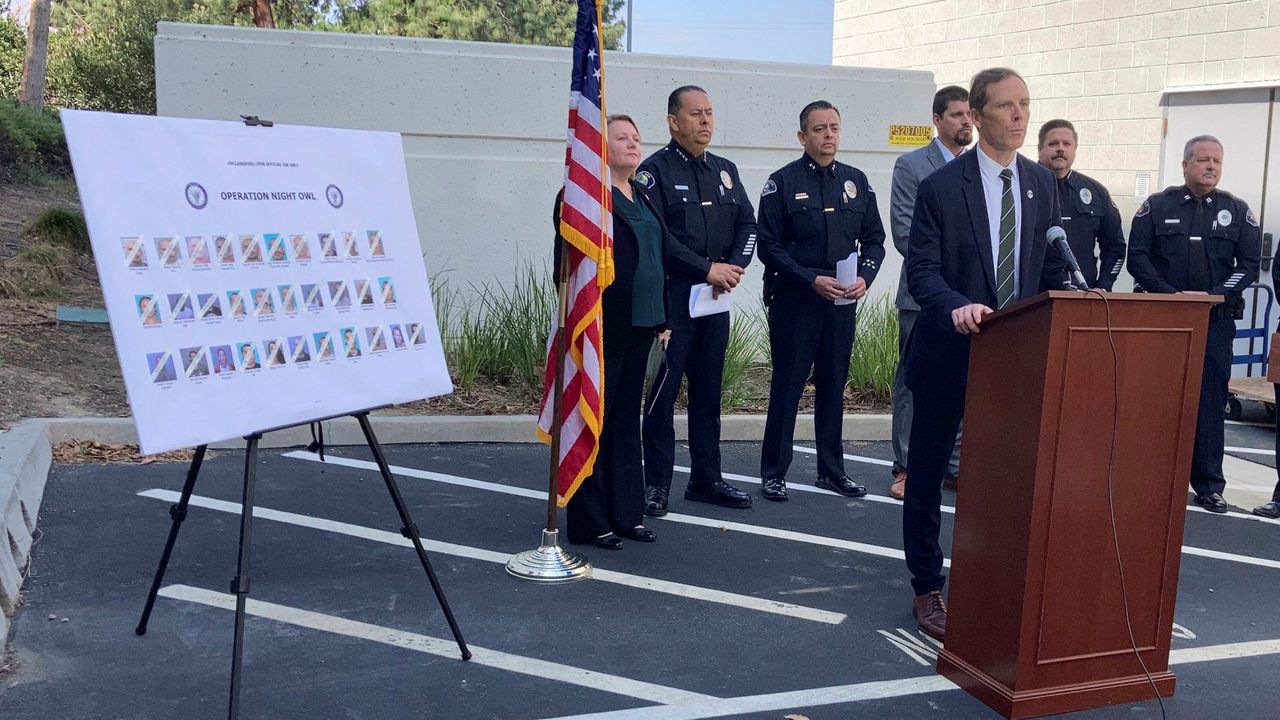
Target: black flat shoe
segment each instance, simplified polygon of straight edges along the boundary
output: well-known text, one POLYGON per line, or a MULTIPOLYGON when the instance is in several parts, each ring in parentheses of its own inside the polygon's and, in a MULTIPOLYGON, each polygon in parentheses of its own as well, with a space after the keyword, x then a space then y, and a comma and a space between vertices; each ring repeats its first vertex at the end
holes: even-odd
POLYGON ((868 492, 866 487, 856 483, 846 476, 843 475, 838 477, 821 477, 816 480, 815 485, 820 488, 832 491, 846 497, 859 498, 865 496, 868 492))
POLYGON ((645 506, 643 512, 645 516, 652 517, 662 517, 668 514, 668 491, 660 488, 647 487, 645 491, 645 506))
POLYGON ((685 499, 690 501, 708 503, 730 508, 748 508, 752 506, 752 497, 747 493, 721 480, 716 480, 709 486, 702 487, 688 486, 684 494, 685 499))
POLYGON ((785 479, 781 477, 772 477, 763 479, 762 484, 762 494, 764 498, 771 501, 779 502, 788 501, 788 496, 785 479))
POLYGON ((1261 506, 1256 507, 1251 511, 1255 515, 1273 519, 1280 518, 1280 501, 1272 501, 1261 506))
POLYGON ((618 531, 618 535, 633 541, 649 543, 655 542, 657 538, 656 534, 651 530, 643 526, 626 530, 618 531))
POLYGON ((589 542, 594 546, 609 550, 621 550, 623 546, 622 540, 615 534, 611 532, 601 537, 594 538, 589 542))
POLYGON ((1206 510, 1211 512, 1220 514, 1228 512, 1229 506, 1219 493, 1211 493, 1206 496, 1195 496, 1195 502, 1206 510))

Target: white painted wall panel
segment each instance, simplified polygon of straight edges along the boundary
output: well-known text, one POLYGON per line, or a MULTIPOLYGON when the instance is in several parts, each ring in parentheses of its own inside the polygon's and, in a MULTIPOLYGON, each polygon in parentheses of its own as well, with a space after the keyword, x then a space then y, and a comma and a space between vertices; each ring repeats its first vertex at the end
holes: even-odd
MULTIPOLYGON (((444 271, 453 287, 507 280, 521 261, 545 262, 549 257, 551 204, 562 179, 570 51, 559 48, 161 23, 156 40, 158 110, 161 115, 223 119, 251 113, 283 123, 395 131, 403 135, 415 212, 429 270, 444 271)), ((712 150, 736 162, 753 198, 769 173, 801 154, 795 134, 799 109, 810 100, 824 98, 842 108, 844 127, 842 159, 868 172, 887 226, 890 177, 894 160, 904 149, 888 146, 888 125, 896 123, 928 124, 934 85, 932 72, 762 63, 609 52, 605 60, 608 110, 635 116, 649 153, 666 143, 665 106, 667 94, 680 84, 698 84, 710 91, 718 124, 712 150)), ((892 293, 901 259, 891 249, 872 294, 892 293)), ((748 273, 747 290, 759 292, 760 265, 748 273)))

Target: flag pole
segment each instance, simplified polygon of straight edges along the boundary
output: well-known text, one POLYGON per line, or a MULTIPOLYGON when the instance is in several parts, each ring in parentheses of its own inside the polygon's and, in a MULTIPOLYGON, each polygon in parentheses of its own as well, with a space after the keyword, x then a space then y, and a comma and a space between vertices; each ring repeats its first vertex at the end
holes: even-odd
MULTIPOLYGON (((565 330, 567 312, 569 263, 568 259, 569 247, 561 247, 558 275, 558 298, 555 349, 555 367, 553 403, 553 415, 550 452, 549 480, 546 527, 548 531, 557 532, 557 509, 558 481, 563 423, 563 406, 564 368, 567 349, 567 340, 565 330)), ((558 237, 557 242, 568 244, 558 237)))
MULTIPOLYGON (((568 582, 589 577, 592 569, 587 557, 565 551, 558 543, 557 515, 558 483, 561 461, 561 445, 564 420, 563 415, 564 372, 567 349, 566 322, 568 313, 569 245, 561 233, 557 233, 557 243, 561 243, 557 277, 558 297, 554 347, 554 369, 548 491, 547 520, 540 547, 513 555, 506 565, 508 573, 518 578, 548 583, 568 582)), ((602 0, 595 0, 596 52, 600 54, 599 68, 601 77, 600 108, 601 137, 606 137, 607 120, 605 116, 603 94, 603 51, 602 0)), ((602 208, 608 212, 610 186, 605 148, 601 155, 602 208)), ((601 246, 605 248, 607 218, 601 217, 601 246)), ((603 371, 599 391, 603 395, 603 371)))
POLYGON ((592 569, 587 557, 566 551, 558 544, 557 514, 557 482, 560 460, 561 435, 563 424, 563 377, 567 344, 565 331, 568 297, 568 247, 566 241, 558 237, 557 242, 562 243, 558 273, 558 292, 557 321, 555 325, 555 370, 553 396, 553 415, 551 433, 547 512, 547 520, 539 547, 513 555, 506 565, 507 572, 518 578, 546 583, 560 583, 584 579, 590 576, 592 569))

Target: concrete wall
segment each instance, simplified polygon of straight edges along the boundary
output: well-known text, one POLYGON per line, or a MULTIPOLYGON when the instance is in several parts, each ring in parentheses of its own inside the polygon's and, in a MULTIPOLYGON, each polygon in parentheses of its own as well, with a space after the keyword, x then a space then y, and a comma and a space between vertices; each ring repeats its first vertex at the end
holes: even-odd
MULTIPOLYGON (((1152 191, 1159 190, 1165 112, 1162 102, 1165 89, 1280 80, 1280 0, 976 0, 964 3, 947 0, 835 0, 833 59, 835 64, 932 70, 939 84, 967 84, 976 70, 996 65, 1012 66, 1026 77, 1032 96, 1032 128, 1055 116, 1075 122, 1082 138, 1076 166, 1107 185, 1127 222, 1136 209, 1135 182, 1139 173, 1151 173, 1152 191)), ((1243 160, 1263 153, 1264 140, 1257 132, 1243 131, 1221 135, 1226 148, 1222 188, 1248 196, 1254 175, 1243 160)), ((1035 156, 1035 133, 1029 133, 1025 153, 1035 156)), ((1168 140, 1180 148, 1186 136, 1168 140)))
MULTIPOLYGON (((571 52, 558 48, 161 23, 156 41, 158 109, 161 115, 225 119, 251 113, 283 123, 394 131, 403 134, 417 221, 430 271, 445 271, 454 288, 508 278, 521 261, 546 262, 551 247, 551 204, 562 179, 571 52)), ((801 154, 795 135, 799 109, 811 99, 826 98, 844 110, 843 160, 867 171, 887 222, 889 181, 894 160, 904 149, 888 145, 888 125, 919 119, 935 88, 928 72, 743 62, 606 52, 607 110, 635 116, 648 153, 668 142, 664 107, 669 90, 687 82, 708 88, 718 120, 712 150, 735 161, 753 198, 769 173, 801 154)), ((893 251, 872 292, 889 293, 896 282, 899 259, 893 251)), ((758 293, 760 270, 758 264, 749 276, 747 290, 758 293)))

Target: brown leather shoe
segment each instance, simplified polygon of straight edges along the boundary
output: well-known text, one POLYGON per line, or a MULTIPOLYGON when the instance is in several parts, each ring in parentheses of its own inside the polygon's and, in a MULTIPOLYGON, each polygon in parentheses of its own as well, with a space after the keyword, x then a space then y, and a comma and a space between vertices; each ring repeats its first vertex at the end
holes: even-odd
POLYGON ((889 493, 892 498, 900 501, 904 500, 905 494, 905 487, 908 473, 904 470, 895 470, 892 474, 893 479, 889 489, 889 493))
POLYGON ((941 591, 934 591, 929 593, 915 597, 913 603, 913 614, 919 629, 929 636, 939 640, 944 640, 947 617, 947 611, 941 591))
POLYGON ((950 474, 944 476, 942 484, 942 489, 952 493, 957 492, 958 484, 958 475, 948 475, 950 474))

